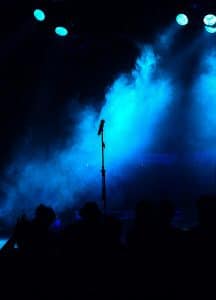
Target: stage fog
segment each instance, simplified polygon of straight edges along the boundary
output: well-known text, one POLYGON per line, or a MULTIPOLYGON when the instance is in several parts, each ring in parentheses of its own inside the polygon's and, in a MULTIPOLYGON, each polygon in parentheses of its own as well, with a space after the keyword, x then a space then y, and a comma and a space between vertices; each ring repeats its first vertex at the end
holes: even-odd
MULTIPOLYGON (((2 174, 1 191, 1 204, 0 217, 9 223, 16 216, 24 212, 30 215, 38 204, 43 203, 51 206, 59 213, 69 208, 78 208, 84 201, 95 200, 101 205, 101 141, 97 133, 101 118, 105 120, 104 134, 105 144, 105 164, 107 179, 107 204, 109 209, 130 209, 135 207, 135 203, 141 199, 148 198, 154 201, 164 197, 170 197, 178 207, 192 207, 193 203, 185 203, 187 197, 195 200, 200 194, 215 191, 216 185, 216 120, 215 116, 216 88, 216 52, 212 38, 203 33, 196 37, 189 43, 181 37, 180 29, 173 26, 160 35, 150 44, 135 43, 139 54, 133 67, 129 72, 121 72, 104 87, 105 95, 100 101, 100 106, 92 99, 80 101, 79 95, 72 97, 62 111, 60 123, 62 137, 53 141, 47 133, 47 128, 41 126, 38 109, 34 117, 34 131, 31 126, 24 130, 13 151, 13 156, 2 174)), ((47 82, 35 98, 42 111, 47 102, 40 101, 49 94, 49 100, 52 101, 52 82, 47 82)), ((51 119, 50 127, 55 128, 55 119, 51 119)))

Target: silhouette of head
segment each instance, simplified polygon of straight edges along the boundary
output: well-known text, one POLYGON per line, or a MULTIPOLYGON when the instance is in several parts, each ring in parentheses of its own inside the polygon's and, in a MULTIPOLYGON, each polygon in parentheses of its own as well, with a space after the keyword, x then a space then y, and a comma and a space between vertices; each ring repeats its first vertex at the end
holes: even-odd
POLYGON ((35 221, 36 223, 46 227, 48 227, 53 223, 56 218, 56 215, 53 209, 49 207, 42 204, 41 204, 36 208, 35 217, 35 221))

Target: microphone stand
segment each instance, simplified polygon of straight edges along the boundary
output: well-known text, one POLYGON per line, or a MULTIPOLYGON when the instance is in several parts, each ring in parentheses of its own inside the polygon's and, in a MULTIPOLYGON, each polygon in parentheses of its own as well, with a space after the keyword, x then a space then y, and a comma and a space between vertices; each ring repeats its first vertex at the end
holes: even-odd
POLYGON ((102 199, 104 214, 106 211, 107 205, 106 201, 107 203, 106 188, 106 177, 105 162, 104 149, 105 151, 104 134, 104 129, 102 126, 101 135, 101 141, 102 157, 102 167, 101 171, 102 177, 102 199))

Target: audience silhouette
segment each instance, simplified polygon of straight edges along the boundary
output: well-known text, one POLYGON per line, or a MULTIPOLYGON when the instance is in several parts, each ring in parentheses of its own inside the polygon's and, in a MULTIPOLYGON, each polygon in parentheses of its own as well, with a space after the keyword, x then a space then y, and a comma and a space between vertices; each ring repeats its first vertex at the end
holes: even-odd
MULTIPOLYGON (((176 290, 183 298, 185 291, 190 291, 192 296, 198 295, 204 288, 204 279, 203 274, 208 272, 206 264, 212 265, 215 259, 216 217, 216 200, 214 196, 206 195, 199 199, 197 207, 199 220, 199 227, 186 229, 174 228, 172 223, 175 209, 171 202, 167 200, 156 202, 145 200, 137 203, 134 224, 128 232, 126 240, 122 238, 124 223, 118 218, 101 212, 96 202, 87 202, 79 211, 79 219, 64 227, 58 220, 53 209, 42 204, 36 208, 34 218, 30 220, 24 214, 18 219, 12 235, 1 251, 1 256, 13 256, 21 258, 28 258, 35 262, 39 259, 39 264, 49 268, 41 274, 41 278, 49 278, 52 282, 50 288, 54 293, 67 294, 71 292, 71 278, 73 278, 74 292, 78 294, 80 299, 87 296, 98 298, 106 291, 104 298, 112 298, 114 291, 117 298, 127 298, 140 299, 139 295, 149 298, 160 297, 177 297, 176 290), (56 270, 63 275, 56 278, 56 270), (47 263, 51 257, 51 264, 47 263), (196 286, 199 281, 200 285, 196 286)), ((212 286, 208 283, 208 288, 212 291, 212 286)))

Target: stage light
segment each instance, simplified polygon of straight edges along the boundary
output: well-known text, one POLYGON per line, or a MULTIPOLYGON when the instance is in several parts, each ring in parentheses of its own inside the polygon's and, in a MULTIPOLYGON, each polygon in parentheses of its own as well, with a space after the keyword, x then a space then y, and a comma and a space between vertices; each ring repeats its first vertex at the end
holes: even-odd
POLYGON ((0 251, 4 245, 5 247, 5 243, 6 244, 8 240, 6 239, 1 239, 0 242, 0 251))
POLYGON ((216 16, 212 14, 209 14, 205 16, 203 20, 204 24, 207 26, 214 26, 216 23, 216 16))
POLYGON ((63 37, 68 35, 68 30, 64 27, 60 26, 55 28, 55 33, 60 36, 64 36, 63 37))
POLYGON ((41 22, 45 20, 46 18, 46 16, 43 10, 39 9, 35 9, 34 12, 34 16, 36 20, 41 22))
POLYGON ((180 14, 178 14, 176 18, 176 22, 181 26, 185 26, 189 23, 189 19, 188 19, 187 15, 186 15, 182 13, 180 14))
POLYGON ((214 34, 212 33, 216 33, 216 27, 206 26, 205 25, 205 30, 209 33, 214 34))

